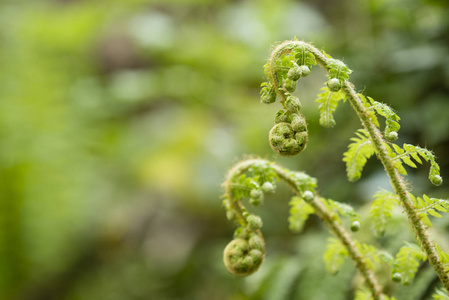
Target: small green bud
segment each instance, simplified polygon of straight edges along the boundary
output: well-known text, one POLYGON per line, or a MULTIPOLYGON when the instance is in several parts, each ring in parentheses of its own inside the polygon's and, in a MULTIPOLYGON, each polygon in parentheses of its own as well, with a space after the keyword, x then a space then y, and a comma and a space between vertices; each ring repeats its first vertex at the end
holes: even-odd
POLYGON ((286 98, 284 105, 290 111, 298 113, 301 109, 301 104, 298 98, 294 96, 290 95, 286 98))
POLYGON ((296 114, 294 114, 292 120, 291 125, 294 131, 299 132, 308 130, 307 129, 306 122, 304 118, 300 115, 296 114))
POLYGON ((300 148, 305 149, 306 145, 308 141, 308 133, 305 131, 301 132, 297 132, 295 135, 296 143, 300 148))
POLYGON ((439 175, 431 175, 430 177, 430 181, 433 182, 431 183, 437 186, 441 185, 443 181, 442 177, 439 175))
POLYGON ((330 91, 333 92, 337 92, 341 89, 341 85, 340 81, 336 78, 331 78, 327 83, 327 85, 330 91))
POLYGON ((262 250, 264 246, 263 245, 263 240, 256 234, 252 234, 250 238, 249 239, 249 246, 251 249, 255 249, 262 250))
POLYGON ((263 252, 261 250, 253 249, 251 251, 250 249, 249 255, 253 260, 255 265, 256 265, 262 262, 263 258, 263 252))
POLYGON ((276 93, 263 93, 260 98, 261 102, 266 104, 270 104, 274 102, 275 102, 276 98, 276 93))
POLYGON ((289 69, 288 73, 287 74, 288 79, 292 80, 293 81, 297 81, 301 76, 301 68, 295 63, 293 67, 289 69))
POLYGON ((263 195, 263 193, 261 189, 251 189, 250 193, 250 197, 256 199, 260 199, 263 195))
POLYGON ((392 275, 392 280, 397 283, 401 282, 402 278, 402 275, 399 273, 397 272, 392 275))
POLYGON ((311 73, 311 69, 307 66, 305 65, 303 65, 299 67, 301 73, 301 77, 305 77, 309 75, 311 73))
POLYGON ((314 200, 315 196, 313 192, 308 190, 303 193, 302 197, 306 202, 310 203, 314 200))
POLYGON ((247 224, 247 228, 252 231, 253 231, 257 230, 261 228, 263 224, 262 219, 258 216, 254 215, 250 215, 246 218, 247 224))
POLYGON ((350 226, 350 228, 352 232, 356 232, 359 231, 359 230, 361 226, 360 222, 357 220, 356 220, 352 222, 350 226))
POLYGON ((283 110, 280 110, 276 112, 275 118, 275 122, 276 124, 281 123, 288 123, 290 122, 290 118, 289 113, 283 110))
POLYGON ((389 132, 385 134, 385 138, 389 141, 392 142, 398 139, 398 133, 396 131, 392 131, 390 132, 389 132))
POLYGON ((286 80, 285 78, 284 84, 285 85, 283 85, 285 89, 289 92, 294 92, 296 89, 296 81, 295 81, 291 79, 287 78, 286 80))
POLYGON ((308 140, 308 136, 307 132, 295 132, 290 124, 282 122, 277 124, 270 130, 269 137, 270 146, 272 147, 273 151, 282 156, 286 157, 290 157, 295 155, 299 153, 305 149, 308 140))
POLYGON ((273 193, 275 191, 275 187, 274 186, 271 182, 267 181, 263 183, 261 187, 263 192, 266 193, 273 193))

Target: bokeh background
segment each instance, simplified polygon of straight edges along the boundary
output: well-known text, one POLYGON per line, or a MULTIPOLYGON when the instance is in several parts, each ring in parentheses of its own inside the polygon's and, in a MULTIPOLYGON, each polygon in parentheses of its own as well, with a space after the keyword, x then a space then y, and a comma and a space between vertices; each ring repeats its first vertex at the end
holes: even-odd
MULTIPOLYGON (((3 0, 0 4, 0 299, 110 300, 137 299, 351 299, 358 280, 350 261, 336 277, 326 274, 321 258, 329 234, 315 217, 308 222, 304 233, 296 235, 289 232, 287 223, 289 192, 285 187, 266 201, 265 209, 256 211, 263 216, 268 251, 266 262, 257 274, 245 279, 230 276, 222 264, 222 251, 231 238, 234 228, 226 219, 220 198, 223 176, 233 163, 249 155, 271 159, 289 168, 305 171, 319 180, 320 194, 353 205, 364 212, 378 187, 388 188, 388 181, 375 157, 370 160, 359 183, 347 183, 342 155, 353 133, 361 126, 347 103, 340 106, 336 114, 337 127, 330 129, 319 128, 317 104, 313 100, 325 80, 324 72, 317 71, 299 83, 297 93, 302 100, 311 138, 307 150, 298 157, 287 159, 274 156, 266 138, 279 104, 267 106, 259 103, 259 85, 264 80, 262 67, 275 42, 296 37, 309 41, 345 62, 354 72, 350 77, 359 90, 379 101, 389 103, 402 117, 399 143, 413 143, 433 149, 440 163, 443 177, 449 178, 449 3, 445 0, 337 0, 333 1, 155 0, 3 0)), ((388 291, 408 299, 427 299, 436 283, 434 275, 424 265, 414 286, 406 288, 387 286, 388 291)), ((417 170, 411 170, 409 183, 415 192, 448 198, 449 183, 433 189, 427 179, 428 164, 417 170)), ((411 234, 406 230, 396 230, 373 242, 394 251, 411 234)), ((448 221, 441 220, 437 227, 443 244, 448 221)), ((366 240, 373 239, 370 229, 365 225, 359 237, 366 240)))

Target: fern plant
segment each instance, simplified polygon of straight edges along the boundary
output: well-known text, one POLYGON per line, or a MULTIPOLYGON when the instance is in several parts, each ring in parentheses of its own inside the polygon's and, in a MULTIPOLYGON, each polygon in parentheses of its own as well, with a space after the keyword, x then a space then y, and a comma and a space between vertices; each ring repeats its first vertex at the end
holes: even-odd
POLYGON ((224 250, 224 263, 230 273, 237 276, 247 276, 256 271, 263 262, 265 255, 265 243, 261 232, 262 222, 261 218, 249 212, 242 201, 248 198, 249 204, 257 206, 263 203, 264 195, 275 192, 278 181, 283 181, 295 192, 290 204, 289 228, 295 232, 300 232, 310 215, 316 214, 324 223, 335 237, 329 239, 323 259, 327 270, 333 275, 338 272, 345 258, 349 257, 364 279, 364 284, 355 292, 355 299, 394 299, 384 293, 375 274, 387 265, 391 271, 391 280, 406 285, 411 284, 421 262, 428 261, 441 281, 442 288, 435 291, 433 299, 446 299, 449 288, 449 255, 434 241, 429 238, 428 229, 433 225, 429 216, 438 217, 449 210, 449 201, 426 196, 415 197, 405 183, 406 166, 414 168, 425 161, 430 164, 429 179, 434 186, 442 184, 440 169, 432 152, 424 148, 408 144, 398 145, 394 143, 398 136, 400 118, 392 108, 356 91, 355 86, 348 81, 352 72, 343 62, 334 58, 310 44, 296 39, 278 44, 274 49, 264 68, 267 79, 261 86, 261 102, 269 104, 279 100, 283 108, 275 113, 275 124, 269 133, 269 141, 272 149, 279 155, 288 157, 296 155, 305 150, 308 140, 307 122, 301 112, 301 101, 293 94, 299 79, 309 75, 316 64, 326 71, 328 79, 315 100, 319 104, 320 124, 325 127, 332 127, 336 125, 333 115, 341 101, 348 101, 360 119, 363 128, 357 130, 343 156, 349 181, 355 181, 359 179, 369 158, 375 154, 383 165, 392 185, 394 192, 382 190, 376 193, 369 214, 375 235, 379 237, 386 232, 394 207, 401 206, 416 237, 416 243, 405 243, 395 255, 356 240, 350 232, 359 230, 361 223, 360 217, 350 205, 321 197, 316 192, 317 180, 302 172, 294 172, 262 159, 249 159, 236 164, 230 171, 224 184, 223 202, 229 220, 235 221, 238 226, 233 239, 224 250), (380 126, 379 117, 385 118, 385 125, 380 126))

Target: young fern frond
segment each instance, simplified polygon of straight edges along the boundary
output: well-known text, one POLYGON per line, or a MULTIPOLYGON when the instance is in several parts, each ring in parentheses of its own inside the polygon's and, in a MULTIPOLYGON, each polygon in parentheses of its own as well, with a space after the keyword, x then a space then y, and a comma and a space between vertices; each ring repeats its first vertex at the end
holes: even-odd
POLYGON ((321 88, 322 93, 318 94, 317 98, 315 101, 320 104, 319 107, 320 115, 320 119, 319 121, 321 126, 326 127, 333 127, 336 123, 333 114, 337 108, 339 100, 347 101, 345 95, 342 91, 334 92, 330 91, 328 87, 321 88))
POLYGON ((399 204, 399 200, 396 194, 385 190, 381 190, 374 195, 374 201, 371 206, 370 211, 370 219, 372 220, 375 231, 378 236, 383 236, 386 230, 387 225, 392 216, 392 212, 395 206, 399 204))
POLYGON ((443 216, 439 213, 447 213, 449 210, 449 200, 440 199, 436 198, 430 198, 424 194, 422 198, 413 196, 415 195, 409 194, 412 200, 418 215, 427 226, 432 227, 432 224, 428 216, 429 215, 439 218, 443 216))
MULTIPOLYGON (((302 172, 294 172, 280 167, 273 163, 260 159, 242 161, 231 169, 224 184, 225 192, 223 197, 228 219, 236 221, 238 227, 235 231, 233 240, 226 246, 223 256, 224 263, 228 271, 235 276, 247 276, 257 271, 265 258, 265 243, 260 229, 263 223, 259 216, 249 213, 241 201, 245 198, 249 198, 250 204, 258 205, 266 193, 274 193, 276 185, 276 181, 281 180, 288 184, 293 190, 297 196, 290 201, 291 208, 289 220, 291 229, 300 230, 311 213, 315 214, 319 217, 335 236, 340 244, 337 253, 351 258, 365 279, 366 284, 370 289, 374 299, 384 299, 381 288, 362 252, 363 248, 358 247, 359 243, 353 240, 350 234, 341 225, 338 214, 352 218, 358 218, 354 210, 347 205, 324 199, 316 195, 317 180, 302 172)), ((336 272, 341 264, 340 259, 334 262, 328 257, 324 260, 334 265, 328 268, 332 273, 336 272)))
MULTIPOLYGON (((265 103, 273 103, 278 97, 283 108, 276 114, 274 127, 271 129, 269 139, 272 149, 281 156, 293 156, 304 150, 308 140, 307 124, 301 112, 301 103, 297 97, 292 94, 299 79, 310 74, 312 66, 317 63, 324 68, 328 75, 327 89, 317 97, 320 104, 321 124, 332 127, 335 123, 333 116, 338 103, 333 97, 341 91, 354 109, 364 128, 357 132, 344 156, 349 180, 354 181, 360 178, 363 169, 369 157, 375 154, 383 165, 395 192, 394 196, 385 193, 377 195, 371 213, 377 234, 381 235, 385 230, 393 208, 396 202, 400 203, 412 226, 421 247, 410 244, 402 247, 394 260, 387 254, 354 242, 340 223, 339 215, 352 217, 343 205, 333 205, 332 201, 317 197, 315 191, 316 185, 307 175, 294 173, 266 162, 262 162, 275 173, 275 177, 288 183, 299 197, 291 201, 290 227, 298 230, 302 228, 308 216, 313 213, 319 216, 337 238, 357 267, 364 276, 372 297, 376 299, 390 299, 382 294, 371 270, 380 259, 392 264, 393 280, 406 284, 412 281, 420 261, 428 259, 445 288, 449 290, 449 278, 448 273, 449 255, 445 253, 428 237, 426 224, 431 226, 426 214, 440 216, 439 212, 446 212, 447 207, 430 199, 420 199, 424 204, 421 209, 417 207, 420 201, 411 195, 402 175, 407 175, 403 163, 415 168, 416 162, 421 164, 423 159, 430 163, 429 178, 433 184, 438 185, 442 183, 438 165, 433 154, 429 150, 415 146, 404 144, 403 149, 396 145, 387 143, 397 139, 397 132, 400 128, 398 115, 388 106, 356 92, 355 87, 348 80, 351 70, 342 62, 333 58, 310 44, 297 40, 277 44, 265 66, 265 73, 269 82, 262 84, 261 101, 265 103), (377 115, 385 117, 385 134, 381 133, 377 115), (370 262, 365 261, 371 254, 374 259, 370 262)), ((267 185, 262 178, 252 175, 251 179, 239 176, 248 171, 254 162, 241 164, 233 169, 235 174, 226 181, 225 205, 228 217, 235 219, 240 226, 236 231, 234 244, 225 256, 225 262, 242 276, 257 269, 256 263, 262 263, 264 252, 264 241, 259 227, 263 224, 256 216, 249 214, 241 202, 242 198, 249 197, 252 204, 261 204, 264 194, 263 185, 267 185), (254 249, 259 256, 254 256, 254 249)), ((328 255, 333 270, 337 270, 339 260, 333 260, 329 257, 341 257, 345 254, 333 243, 328 255)), ((356 297, 362 297, 363 293, 358 292, 356 297)), ((275 186, 275 180, 269 184, 275 186)))
POLYGON ((332 276, 338 273, 345 260, 348 256, 347 250, 342 243, 338 239, 334 238, 328 238, 328 242, 326 248, 326 250, 323 255, 323 259, 325 263, 326 269, 332 276))
POLYGON ((442 177, 440 175, 440 168, 433 153, 426 149, 421 147, 408 144, 403 144, 403 148, 401 148, 395 144, 390 144, 393 146, 393 150, 390 145, 385 143, 385 146, 388 154, 392 159, 394 165, 397 170, 403 175, 407 175, 406 169, 401 165, 404 163, 413 168, 417 168, 416 164, 410 159, 413 158, 417 163, 422 164, 421 158, 430 163, 429 180, 435 185, 441 185, 442 181, 442 177))
POLYGON ((356 133, 357 137, 351 138, 352 143, 348 146, 349 150, 344 153, 343 161, 346 162, 346 167, 348 179, 351 181, 357 181, 361 177, 361 173, 368 159, 375 153, 375 149, 372 144, 372 141, 368 137, 367 131, 363 129, 359 129, 356 133))
POLYGON ((420 261, 424 261, 428 258, 425 253, 419 246, 410 243, 406 243, 406 245, 400 248, 392 265, 392 274, 394 281, 400 281, 404 285, 409 285, 413 280, 418 269, 420 261))

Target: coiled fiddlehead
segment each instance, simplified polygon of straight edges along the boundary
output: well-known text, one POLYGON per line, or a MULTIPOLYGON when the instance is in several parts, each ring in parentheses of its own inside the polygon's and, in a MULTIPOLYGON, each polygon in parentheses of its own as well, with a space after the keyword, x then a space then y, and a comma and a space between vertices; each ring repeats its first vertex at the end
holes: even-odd
MULTIPOLYGON (((359 118, 364 128, 361 132, 363 136, 350 146, 350 150, 345 155, 350 180, 356 180, 360 177, 363 166, 368 158, 375 153, 383 165, 398 198, 405 211, 419 243, 446 290, 449 290, 449 275, 442 261, 446 260, 446 256, 434 242, 429 239, 427 232, 427 228, 414 204, 411 194, 407 188, 401 175, 407 175, 402 163, 412 167, 417 167, 410 158, 421 164, 421 158, 431 163, 429 178, 433 184, 439 185, 443 182, 439 172, 439 167, 432 153, 426 149, 406 144, 402 148, 391 143, 398 138, 399 122, 400 118, 388 106, 356 92, 353 84, 348 81, 351 70, 342 62, 331 57, 310 44, 302 41, 295 40, 283 42, 275 47, 265 67, 265 73, 269 82, 262 84, 262 103, 273 103, 278 96, 286 112, 282 111, 281 115, 286 115, 286 123, 291 124, 292 120, 291 114, 300 112, 289 108, 290 97, 294 97, 290 93, 296 86, 296 80, 302 76, 301 69, 312 71, 312 65, 318 64, 325 69, 328 79, 322 92, 317 100, 320 104, 320 122, 323 126, 330 127, 336 124, 332 114, 335 110, 339 100, 348 100, 359 118), (380 131, 376 113, 386 119, 384 134, 380 131), (351 151, 362 147, 364 151, 351 151)), ((280 139, 277 134, 274 140, 270 130, 270 143, 275 152, 281 155, 288 156, 294 155, 302 151, 305 147, 295 146, 292 137, 292 131, 284 128, 290 128, 284 126, 282 132, 286 132, 282 145, 288 145, 283 153, 273 146, 273 142, 278 145, 280 139)), ((307 133, 307 128, 303 131, 307 133)))
MULTIPOLYGON (((261 98, 261 102, 268 104, 275 102, 277 95, 281 97, 281 103, 284 109, 277 112, 274 127, 270 130, 269 141, 272 148, 279 155, 288 157, 296 155, 304 150, 308 141, 308 134, 307 125, 305 119, 301 113, 301 104, 299 98, 291 94, 296 89, 297 81, 302 77, 308 76, 311 72, 312 65, 316 64, 314 57, 304 48, 292 48, 288 55, 283 56, 281 60, 277 62, 277 71, 272 78, 276 80, 262 83, 261 98)), ((270 61, 265 67, 266 74, 270 73, 271 68, 270 61)))
MULTIPOLYGON (((262 203, 265 194, 275 192, 277 180, 284 181, 294 192, 297 196, 292 201, 291 229, 297 229, 299 220, 295 216, 299 209, 307 209, 308 214, 315 213, 338 239, 342 246, 346 249, 345 254, 351 258, 364 278, 366 283, 375 299, 385 299, 372 269, 367 262, 361 250, 360 244, 354 240, 348 232, 341 224, 338 214, 349 216, 351 220, 350 230, 356 231, 361 227, 357 216, 349 206, 319 197, 316 192, 317 180, 301 172, 292 172, 266 160, 258 159, 249 159, 236 164, 229 172, 226 180, 223 184, 225 192, 223 203, 226 210, 227 218, 236 222, 238 226, 234 234, 234 238, 226 247, 223 254, 224 265, 229 272, 236 276, 247 276, 255 272, 263 262, 265 254, 265 244, 261 230, 262 222, 260 217, 250 213, 242 203, 243 199, 248 198, 251 205, 258 205, 262 203)), ((301 222, 306 221, 302 216, 301 222)))

